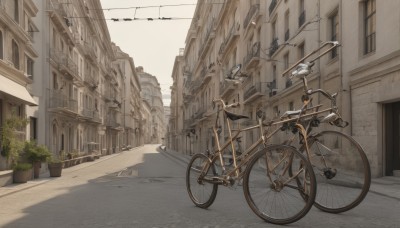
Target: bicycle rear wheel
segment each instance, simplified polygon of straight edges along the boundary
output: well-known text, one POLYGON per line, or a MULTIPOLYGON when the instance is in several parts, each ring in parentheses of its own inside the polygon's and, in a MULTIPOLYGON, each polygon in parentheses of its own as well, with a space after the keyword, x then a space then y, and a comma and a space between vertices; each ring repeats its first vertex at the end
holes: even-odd
POLYGON ((312 167, 309 162, 299 151, 292 147, 284 145, 273 145, 256 152, 246 168, 243 183, 244 195, 250 207, 256 215, 268 222, 281 225, 295 222, 305 216, 313 205, 316 192, 316 182, 312 167), (291 174, 289 168, 293 171, 291 174))
POLYGON ((309 142, 311 161, 316 177, 318 188, 315 201, 315 206, 323 211, 331 213, 339 213, 347 211, 355 207, 362 202, 369 190, 371 180, 370 167, 368 160, 362 148, 352 137, 337 131, 323 131, 309 137, 309 142))
MULTIPOLYGON (((209 160, 207 156, 203 154, 195 154, 192 158, 188 165, 186 173, 186 184, 188 193, 190 198, 197 207, 203 208, 207 208, 213 203, 215 199, 217 194, 218 184, 215 184, 205 181, 204 178, 200 178, 200 174, 202 173, 204 167, 209 164, 209 160)), ((211 165, 207 172, 205 177, 209 177, 207 178, 210 179, 216 175, 215 167, 211 165)))

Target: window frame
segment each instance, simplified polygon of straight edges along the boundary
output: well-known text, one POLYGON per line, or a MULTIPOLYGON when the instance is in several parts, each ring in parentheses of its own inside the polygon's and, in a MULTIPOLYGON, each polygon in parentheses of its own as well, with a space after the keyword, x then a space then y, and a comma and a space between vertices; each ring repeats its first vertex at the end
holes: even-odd
POLYGON ((365 0, 364 3, 364 12, 363 17, 364 21, 364 32, 363 36, 364 46, 364 55, 375 52, 376 48, 376 0, 365 0), (370 6, 369 8, 369 4, 371 4, 371 12, 369 12, 370 6))

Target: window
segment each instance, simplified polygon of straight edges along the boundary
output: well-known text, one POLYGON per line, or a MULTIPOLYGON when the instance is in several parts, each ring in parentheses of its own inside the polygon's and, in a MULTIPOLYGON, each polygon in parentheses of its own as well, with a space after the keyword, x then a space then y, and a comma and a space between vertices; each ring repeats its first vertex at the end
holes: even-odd
POLYGON ((14 19, 18 24, 19 22, 19 3, 18 5, 19 0, 14 0, 14 19))
POLYGON ((26 72, 28 76, 32 76, 33 78, 34 68, 34 62, 30 57, 26 56, 26 72))
POLYGON ((15 68, 18 69, 19 69, 19 48, 16 42, 15 41, 14 39, 12 42, 12 61, 14 65, 15 68))
POLYGON ((304 0, 300 0, 299 5, 299 27, 301 27, 305 22, 305 11, 304 0))
POLYGON ((285 41, 288 41, 289 39, 290 34, 289 29, 289 12, 288 10, 285 14, 284 22, 285 34, 285 41))
POLYGON ((289 67, 289 53, 286 53, 283 58, 284 58, 284 70, 288 69, 289 67))
MULTIPOLYGON (((329 22, 330 20, 331 34, 330 40, 332 41, 336 41, 338 40, 339 24, 338 16, 338 12, 336 12, 330 17, 329 22)), ((337 48, 336 48, 331 51, 331 57, 332 59, 336 57, 337 55, 337 48)))
POLYGON ((371 52, 375 51, 376 45, 376 5, 375 0, 366 0, 364 4, 364 34, 364 54, 367 54, 371 52))
POLYGON ((304 42, 299 45, 298 46, 298 56, 299 60, 303 58, 305 55, 305 44, 304 42))
POLYGON ((37 140, 37 118, 33 117, 30 117, 30 139, 33 140, 37 140))
POLYGON ((293 101, 291 102, 289 102, 289 107, 287 108, 291 111, 295 110, 294 109, 294 105, 293 101))
POLYGON ((3 56, 3 35, 1 30, 0 33, 0 59, 1 59, 5 58, 3 56))
POLYGON ((53 73, 53 89, 56 90, 58 89, 57 74, 55 73, 53 73))

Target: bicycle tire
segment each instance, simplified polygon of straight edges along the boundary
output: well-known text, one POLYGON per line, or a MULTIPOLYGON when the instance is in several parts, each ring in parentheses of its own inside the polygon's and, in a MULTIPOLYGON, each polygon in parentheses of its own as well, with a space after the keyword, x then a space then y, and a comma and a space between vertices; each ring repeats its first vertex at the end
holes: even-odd
POLYGON ((370 166, 366 154, 360 145, 350 136, 338 131, 329 130, 320 132, 309 137, 308 142, 310 150, 310 161, 313 166, 318 188, 315 201, 315 206, 322 211, 332 213, 339 213, 347 211, 355 207, 361 203, 369 191, 371 180, 370 166))
POLYGON ((316 182, 312 167, 308 160, 294 147, 283 145, 271 145, 255 153, 253 158, 249 162, 246 168, 243 183, 244 194, 247 202, 254 213, 264 220, 270 223, 282 225, 295 222, 304 217, 309 211, 313 205, 316 193, 316 182), (297 167, 298 171, 294 176, 288 173, 289 167, 293 169, 297 167), (298 185, 298 181, 303 177, 304 189, 298 185), (267 165, 271 170, 271 167, 276 167, 268 173, 267 165), (301 192, 308 197, 303 197, 300 193, 301 192))
MULTIPOLYGON (((203 154, 195 154, 190 161, 187 168, 186 175, 186 185, 188 193, 190 198, 197 207, 204 208, 208 208, 214 201, 216 197, 218 188, 218 184, 214 184, 204 181, 198 180, 200 173, 205 165, 210 162, 208 157, 203 154)), ((214 166, 212 165, 207 172, 207 176, 215 176, 216 172, 214 166)))

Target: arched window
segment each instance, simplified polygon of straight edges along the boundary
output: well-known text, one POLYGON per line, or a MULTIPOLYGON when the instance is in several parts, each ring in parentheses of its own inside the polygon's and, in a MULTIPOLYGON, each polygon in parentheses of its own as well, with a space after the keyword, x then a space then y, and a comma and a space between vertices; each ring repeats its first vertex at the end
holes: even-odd
POLYGON ((0 33, 0 59, 3 59, 3 35, 1 30, 0 33))
POLYGON ((15 68, 18 69, 19 69, 20 66, 19 61, 19 48, 16 42, 14 41, 16 40, 12 40, 12 61, 14 65, 15 68))

